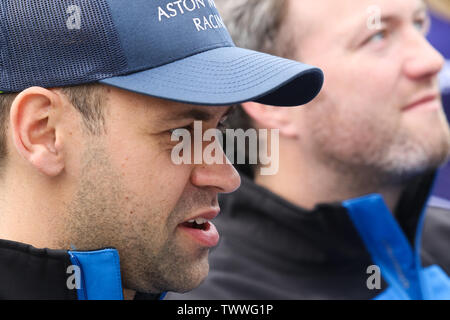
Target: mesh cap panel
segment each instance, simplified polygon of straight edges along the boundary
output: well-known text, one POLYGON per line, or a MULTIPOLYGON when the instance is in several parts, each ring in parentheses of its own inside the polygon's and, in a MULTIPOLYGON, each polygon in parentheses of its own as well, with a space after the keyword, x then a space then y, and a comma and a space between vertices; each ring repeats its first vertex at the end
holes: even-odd
POLYGON ((0 90, 4 91, 17 92, 34 85, 45 87, 52 87, 78 84, 96 81, 117 74, 122 70, 126 69, 127 62, 122 50, 118 36, 107 4, 105 0, 62 0, 58 1, 42 0, 1 0, 0 5, 0 90), (78 25, 74 24, 73 16, 79 13, 78 25), (70 6, 78 6, 79 12, 71 10, 70 6))

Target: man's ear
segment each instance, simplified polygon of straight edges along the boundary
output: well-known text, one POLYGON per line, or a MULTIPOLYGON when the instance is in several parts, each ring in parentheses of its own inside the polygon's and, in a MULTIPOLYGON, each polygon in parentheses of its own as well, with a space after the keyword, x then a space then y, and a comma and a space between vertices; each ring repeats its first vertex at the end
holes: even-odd
POLYGON ((38 87, 31 87, 18 94, 11 106, 10 119, 10 124, 14 147, 21 156, 24 159, 35 168, 42 173, 49 176, 56 176, 61 173, 64 168, 64 161, 57 137, 55 125, 56 121, 62 109, 62 99, 58 94, 50 90, 38 87))
POLYGON ((292 110, 294 111, 292 107, 277 107, 264 105, 256 102, 246 102, 241 104, 246 113, 258 124, 263 128, 272 129, 280 129, 280 135, 290 138, 294 138, 298 136, 297 128, 296 128, 292 110))

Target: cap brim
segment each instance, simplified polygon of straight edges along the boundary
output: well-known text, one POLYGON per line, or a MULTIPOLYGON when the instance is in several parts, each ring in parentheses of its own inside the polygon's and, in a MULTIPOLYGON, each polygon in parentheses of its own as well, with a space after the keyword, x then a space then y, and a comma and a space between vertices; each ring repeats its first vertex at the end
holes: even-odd
POLYGON ((109 85, 142 94, 189 104, 219 106, 226 106, 248 101, 256 101, 264 104, 278 106, 296 106, 308 103, 320 92, 323 84, 323 74, 321 70, 312 66, 262 53, 235 47, 223 47, 204 52, 155 68, 123 76, 119 76, 102 80, 100 82, 109 85))

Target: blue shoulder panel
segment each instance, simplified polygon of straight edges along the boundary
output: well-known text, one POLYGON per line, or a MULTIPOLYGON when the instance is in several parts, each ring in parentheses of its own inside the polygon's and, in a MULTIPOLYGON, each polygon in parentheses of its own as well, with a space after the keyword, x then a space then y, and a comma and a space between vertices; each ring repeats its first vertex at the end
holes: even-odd
POLYGON ((450 300, 450 279, 446 273, 437 265, 433 265, 422 270, 421 274, 422 282, 428 284, 424 288, 424 293, 425 299, 430 300, 450 300))
MULTIPOLYGON (((442 269, 438 265, 434 265, 429 267, 422 269, 420 273, 421 279, 425 285, 423 290, 424 300, 450 300, 450 279, 442 269)), ((404 293, 398 290, 394 287, 390 287, 373 300, 396 300, 405 299, 404 293)))
POLYGON ((117 250, 113 249, 104 249, 102 250, 81 252, 83 251, 68 251, 73 264, 81 268, 81 288, 77 289, 78 299, 81 300, 123 300, 123 295, 120 270, 119 256, 117 250))
POLYGON ((386 205, 381 195, 375 194, 343 202, 343 206, 347 209, 350 217, 361 237, 374 262, 380 269, 383 277, 396 293, 396 299, 408 299, 419 300, 424 298, 421 290, 420 261, 416 256, 401 228, 386 205))

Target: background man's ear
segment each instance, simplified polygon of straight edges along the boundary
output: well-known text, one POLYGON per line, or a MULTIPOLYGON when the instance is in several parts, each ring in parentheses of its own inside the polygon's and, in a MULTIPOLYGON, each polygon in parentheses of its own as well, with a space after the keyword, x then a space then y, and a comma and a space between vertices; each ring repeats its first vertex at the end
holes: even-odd
POLYGON ((62 110, 62 99, 58 94, 50 90, 38 87, 31 87, 19 93, 11 106, 10 119, 10 128, 14 149, 19 153, 22 158, 42 173, 49 176, 56 176, 61 173, 64 167, 63 155, 60 149, 55 127, 56 120, 59 116, 62 110))
POLYGON ((270 129, 280 129, 280 135, 290 138, 294 138, 298 137, 298 133, 295 124, 295 119, 293 111, 296 111, 291 107, 276 107, 264 105, 256 102, 247 102, 242 104, 242 106, 245 111, 256 123, 258 127, 270 129))

